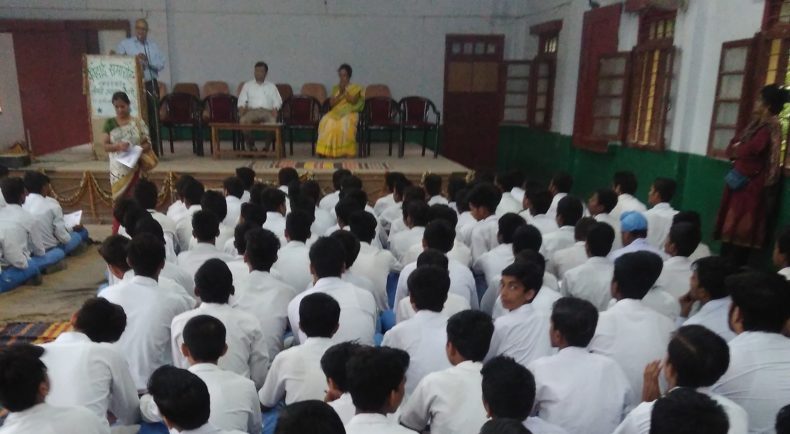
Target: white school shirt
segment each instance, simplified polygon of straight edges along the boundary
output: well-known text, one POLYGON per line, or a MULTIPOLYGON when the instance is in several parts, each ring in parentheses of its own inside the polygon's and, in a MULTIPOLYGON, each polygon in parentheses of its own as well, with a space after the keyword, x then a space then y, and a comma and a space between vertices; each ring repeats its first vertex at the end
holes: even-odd
POLYGON ((530 304, 524 304, 518 308, 510 311, 496 319, 494 323, 494 330, 486 360, 501 355, 507 356, 526 367, 529 363, 541 357, 551 355, 553 352, 550 340, 550 316, 530 304))
POLYGON ((86 408, 82 407, 57 407, 44 402, 22 411, 10 413, 0 428, 0 434, 110 434, 110 428, 106 419, 99 418, 86 408))
MULTIPOLYGON (((554 301, 562 297, 558 291, 558 283, 555 277, 549 273, 544 272, 543 285, 538 292, 538 294, 533 300, 531 304, 537 309, 551 313, 554 301)), ((489 285, 481 300, 481 310, 490 314, 495 319, 503 315, 507 312, 502 305, 500 296, 501 288, 501 275, 498 275, 489 282, 489 285)))
POLYGON ((390 206, 384 209, 378 218, 379 225, 388 233, 392 236, 392 226, 395 221, 400 219, 402 222, 403 216, 403 205, 402 201, 400 202, 396 202, 390 206))
POLYGON ((612 299, 611 290, 611 284, 613 276, 614 266, 609 260, 604 257, 590 257, 583 264, 571 269, 564 274, 560 286, 560 293, 564 296, 568 296, 583 299, 592 303, 601 312, 607 309, 612 299))
MULTIPOLYGON (((631 411, 617 428, 613 434, 649 434, 652 417, 652 411, 656 401, 652 401, 641 403, 631 411)), ((722 406, 728 418, 729 425, 728 434, 746 434, 748 431, 748 416, 745 410, 733 401, 715 393, 711 393, 708 388, 698 388, 697 391, 703 394, 707 395, 717 403, 722 406)))
POLYGON ((201 242, 196 244, 189 250, 179 253, 178 258, 177 265, 194 278, 195 273, 208 259, 219 259, 227 263, 233 261, 234 257, 217 248, 214 244, 201 242))
POLYGON ((785 278, 786 280, 790 280, 790 267, 785 267, 778 271, 777 274, 778 274, 785 278))
MULTIPOLYGON (((471 267, 472 263, 471 249, 462 242, 456 238, 452 249, 447 253, 447 257, 454 259, 465 266, 471 267)), ((421 242, 410 247, 400 262, 406 264, 417 261, 420 254, 425 250, 421 242)))
POLYGON ((418 385, 414 392, 401 406, 400 423, 411 429, 422 431, 430 424, 432 434, 478 434, 482 425, 488 420, 482 399, 481 376, 482 362, 464 361, 450 368, 427 375, 418 385))
POLYGON ((361 413, 355 415, 345 426, 345 434, 415 434, 415 431, 409 429, 391 420, 386 415, 375 413, 361 413))
POLYGON ((180 349, 183 342, 183 331, 186 324, 191 318, 201 315, 209 315, 221 321, 226 329, 226 341, 228 348, 226 354, 219 359, 218 366, 222 369, 228 370, 251 379, 258 388, 263 385, 270 363, 265 343, 258 319, 254 316, 240 309, 232 307, 228 304, 208 303, 204 302, 195 309, 183 313, 173 319, 171 329, 171 350, 173 357, 173 363, 176 367, 187 368, 188 364, 180 349))
POLYGON ((28 258, 31 256, 40 256, 45 254, 45 250, 41 236, 41 230, 36 226, 34 217, 17 204, 8 204, 0 209, 0 228, 7 229, 6 234, 7 242, 20 245, 28 258))
POLYGON ((287 243, 285 236, 285 231, 286 219, 284 215, 278 212, 266 212, 266 220, 263 224, 263 229, 267 229, 276 235, 280 240, 282 246, 287 243))
POLYGON ((209 422, 196 429, 192 430, 187 430, 179 431, 175 429, 171 429, 169 434, 245 434, 245 431, 231 430, 220 429, 209 422))
POLYGON ((283 338, 288 325, 287 309, 290 302, 298 293, 295 289, 273 277, 269 272, 254 270, 236 286, 234 307, 247 312, 257 318, 263 335, 264 344, 269 360, 273 360, 276 355, 283 349, 283 338))
POLYGON ((546 213, 547 216, 552 219, 556 219, 558 205, 561 200, 569 194, 562 192, 558 192, 553 196, 552 201, 548 210, 546 213))
POLYGON ((311 226, 311 234, 315 235, 324 234, 328 229, 337 224, 336 218, 329 212, 323 209, 316 207, 314 213, 314 220, 311 226))
POLYGON ((689 256, 689 260, 693 263, 700 259, 711 256, 712 255, 709 247, 705 243, 700 243, 693 253, 689 256))
POLYGON ((423 226, 415 226, 404 231, 394 234, 389 237, 389 249, 398 261, 403 262, 405 255, 412 246, 422 243, 425 227, 423 226))
POLYGON ((176 262, 176 252, 179 247, 177 233, 177 224, 172 218, 154 209, 148 209, 149 214, 157 221, 162 229, 165 240, 166 254, 167 261, 174 263, 176 262))
POLYGON ((341 420, 341 421, 345 426, 353 418, 356 413, 356 408, 351 397, 350 393, 346 392, 341 395, 340 398, 330 402, 328 402, 329 406, 333 408, 341 420))
POLYGON ((30 193, 26 197, 22 208, 33 216, 35 220, 35 225, 41 237, 44 249, 49 249, 70 241, 71 236, 65 225, 62 208, 56 200, 34 193, 30 193))
POLYGON ((192 216, 198 211, 202 210, 202 205, 196 204, 188 207, 186 212, 180 219, 176 221, 176 239, 181 253, 191 248, 192 232, 193 232, 192 221, 192 216))
MULTIPOLYGON (((225 225, 224 220, 219 223, 219 234, 216 238, 214 244, 217 248, 224 252, 226 244, 230 241, 232 243, 234 240, 235 230, 235 226, 225 225)), ((198 240, 193 236, 190 240, 190 249, 194 248, 198 244, 198 240)))
POLYGON ((638 404, 642 389, 644 368, 649 363, 663 358, 672 333, 675 329, 674 322, 668 318, 654 311, 639 300, 629 299, 622 299, 605 311, 600 313, 595 335, 589 346, 592 352, 610 357, 620 364, 626 374, 632 389, 635 393, 630 406, 638 404))
POLYGON ((177 223, 185 216, 187 215, 188 209, 182 200, 177 200, 168 207, 168 209, 165 215, 177 223))
POLYGON ((523 425, 533 434, 570 434, 561 427, 558 426, 545 421, 538 417, 529 417, 523 421, 523 425))
POLYGON ((438 204, 443 205, 448 205, 449 203, 447 199, 440 195, 430 197, 427 201, 427 204, 430 206, 438 204))
POLYGON ((523 210, 522 201, 517 200, 512 194, 511 192, 506 192, 502 194, 501 199, 496 209, 495 214, 500 217, 508 213, 515 213, 517 214, 523 210))
POLYGON ((280 248, 278 252, 278 259, 272 267, 282 278, 282 281, 297 290, 297 292, 303 292, 312 283, 313 279, 310 270, 309 248, 304 242, 291 240, 280 248))
POLYGON ((374 207, 374 215, 378 217, 382 214, 382 212, 391 206, 396 204, 394 197, 394 193, 390 193, 381 197, 375 202, 374 207))
POLYGON ((654 247, 647 242, 645 238, 637 238, 628 245, 620 249, 612 251, 607 257, 607 258, 614 263, 616 259, 623 255, 639 251, 646 251, 657 254, 662 260, 666 260, 670 257, 663 251, 654 247))
POLYGON ((629 403, 633 401, 633 392, 623 370, 614 360, 602 355, 590 353, 586 348, 576 347, 567 347, 559 350, 557 354, 535 360, 528 367, 535 377, 536 383, 536 391, 534 412, 543 420, 561 426, 570 433, 609 434, 616 428, 626 414, 629 403))
POLYGON ((655 286, 664 290, 675 297, 680 298, 688 294, 690 287, 690 280, 692 273, 692 263, 687 257, 675 256, 664 261, 663 269, 655 284, 655 286))
POLYGON ((322 209, 331 212, 333 211, 335 206, 339 201, 339 191, 335 191, 324 196, 320 201, 318 206, 322 209))
MULTIPOLYGON (((448 318, 457 313, 462 311, 472 309, 468 299, 453 293, 448 293, 447 300, 444 304, 441 313, 444 317, 448 318)), ((396 319, 396 323, 400 323, 414 317, 416 312, 412 306, 409 297, 405 297, 397 303, 397 307, 395 309, 396 319)))
POLYGON ((790 340, 779 333, 753 332, 746 331, 740 334, 729 342, 730 354, 730 362, 728 370, 710 390, 730 399, 744 408, 748 414, 749 433, 772 433, 777 412, 790 401, 790 340))
POLYGON ((197 298, 194 291, 194 275, 190 275, 186 270, 174 263, 166 261, 163 268, 160 272, 159 279, 166 278, 171 280, 184 289, 193 299, 197 298))
MULTIPOLYGON (((191 308, 196 305, 197 299, 194 295, 194 293, 187 292, 182 285, 160 273, 157 279, 158 286, 163 290, 184 300, 191 308)), ((108 281, 109 285, 113 285, 125 281, 131 281, 136 276, 133 270, 127 270, 120 279, 110 273, 108 281)))
MULTIPOLYGON (((479 310, 479 302, 474 277, 470 269, 448 257, 448 268, 450 280, 450 292, 461 296, 468 300, 473 309, 479 310)), ((407 282, 410 275, 417 267, 417 262, 412 262, 404 267, 399 276, 395 296, 395 303, 398 303, 409 294, 407 282)))
POLYGON ((611 250, 615 250, 619 249, 623 247, 622 242, 621 224, 619 220, 610 214, 608 213, 601 213, 594 216, 594 219, 599 222, 608 224, 614 230, 615 236, 611 249, 611 250))
POLYGON ((312 288, 299 294, 288 304, 288 315, 291 328, 299 342, 304 342, 308 337, 299 329, 299 307, 302 299, 309 294, 320 292, 330 295, 337 301, 341 309, 338 329, 333 338, 336 342, 358 341, 362 345, 372 345, 375 331, 375 324, 378 318, 378 314, 375 300, 370 292, 344 281, 337 277, 320 278, 312 288))
POLYGON ((587 261, 588 257, 586 250, 586 241, 576 241, 573 245, 556 251, 548 260, 547 270, 556 276, 564 276, 565 273, 571 269, 583 264, 587 261))
POLYGON ((285 350, 276 356, 265 382, 258 395, 261 404, 265 407, 273 408, 284 398, 287 405, 296 402, 307 400, 323 400, 326 394, 327 384, 325 375, 321 368, 320 361, 326 351, 336 343, 333 339, 318 337, 309 337, 301 344, 285 350))
MULTIPOLYGON (((249 277, 250 272, 249 265, 245 263, 243 257, 237 256, 233 260, 225 262, 231 272, 234 288, 236 288, 244 281, 249 277)), ((235 293, 233 297, 235 298, 235 293)))
MULTIPOLYGON (((550 233, 543 236, 542 244, 540 250, 544 257, 548 258, 552 258, 555 253, 561 250, 572 246, 576 243, 575 234, 575 228, 572 226, 562 226, 556 231, 550 233)), ((552 272, 552 269, 547 271, 552 272)))
POLYGON ((469 238, 471 234, 471 229, 477 221, 472 215, 470 211, 465 211, 460 213, 458 217, 458 222, 456 226, 456 239, 468 245, 470 242, 469 238))
POLYGON ((379 310, 384 311, 390 308, 387 295, 387 282, 389 273, 398 271, 402 268, 399 261, 390 252, 386 250, 379 249, 366 242, 360 242, 360 250, 359 255, 350 269, 351 273, 367 278, 373 283, 374 287, 373 295, 379 310))
POLYGON ((244 83, 239 94, 238 103, 238 108, 246 107, 250 109, 264 109, 271 110, 280 108, 282 104, 282 99, 277 88, 273 83, 266 81, 259 83, 254 79, 244 83))
POLYGON ((241 208, 242 203, 241 198, 228 194, 225 198, 227 209, 226 217, 223 221, 224 224, 231 227, 235 227, 238 223, 240 218, 241 208))
POLYGON ((644 305, 676 322, 680 314, 681 307, 678 299, 663 289, 653 286, 641 300, 644 305))
POLYGON ((548 234, 559 230, 559 226, 557 224, 555 219, 545 214, 532 215, 530 210, 525 210, 518 214, 525 219, 529 225, 536 227, 541 233, 543 237, 548 234))
POLYGON ((446 326, 448 318, 441 313, 427 310, 420 310, 410 319, 397 324, 385 334, 381 345, 406 351, 410 357, 405 386, 406 396, 409 396, 416 387, 420 380, 430 373, 440 371, 451 366, 446 354, 445 346, 447 342, 446 326))
POLYGON ((651 209, 644 211, 644 215, 648 223, 648 228, 647 241, 656 248, 663 249, 673 222, 673 218, 679 212, 673 209, 669 203, 663 202, 653 206, 651 209))
POLYGON ((139 402, 136 387, 125 358, 112 344, 92 342, 86 335, 80 332, 63 332, 52 342, 41 345, 45 351, 41 359, 46 366, 51 385, 46 401, 50 404, 60 407, 67 406, 82 406, 87 408, 100 418, 105 419, 109 410, 123 426, 137 423, 139 402))
POLYGON ((126 358, 138 392, 146 391, 148 378, 158 367, 172 363, 171 353, 168 349, 170 340, 171 322, 176 316, 193 308, 186 298, 179 296, 160 286, 156 280, 142 276, 134 276, 130 280, 106 287, 98 295, 122 307, 127 317, 127 325, 119 341, 114 344, 126 358))
POLYGON ((736 334, 731 329, 729 323, 729 310, 732 302, 731 297, 727 296, 720 299, 710 300, 700 307, 699 311, 684 321, 682 326, 691 325, 701 325, 716 333, 728 342, 735 338, 736 334))
POLYGON ((647 211, 647 207, 643 203, 633 196, 627 193, 623 193, 618 196, 618 202, 614 209, 609 213, 614 217, 619 220, 622 214, 629 211, 635 211, 643 213, 647 211))
POLYGON ((499 245, 498 236, 498 217, 494 214, 484 219, 479 221, 472 226, 470 234, 469 244, 472 254, 473 260, 477 260, 481 255, 499 245))
POLYGON ((502 270, 514 262, 513 246, 511 242, 507 244, 501 244, 480 256, 473 264, 472 269, 476 275, 485 275, 485 282, 490 282, 497 276, 501 276, 502 270))
POLYGON ((17 225, 12 222, 0 222, 0 256, 0 266, 4 269, 11 267, 15 267, 21 269, 27 269, 30 257, 30 253, 27 244, 26 235, 17 225))

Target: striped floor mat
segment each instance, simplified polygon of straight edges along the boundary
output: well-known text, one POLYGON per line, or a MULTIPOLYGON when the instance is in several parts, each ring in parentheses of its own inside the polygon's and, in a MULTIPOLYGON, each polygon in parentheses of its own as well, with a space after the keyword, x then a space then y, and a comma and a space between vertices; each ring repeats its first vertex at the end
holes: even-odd
POLYGON ((0 347, 2 347, 17 343, 29 343, 38 344, 50 342, 63 332, 71 330, 71 326, 69 322, 63 322, 49 323, 37 322, 35 323, 10 323, 0 329, 0 347))
POLYGON ((266 169, 271 169, 292 168, 310 170, 330 170, 345 169, 353 171, 358 170, 390 170, 390 165, 385 162, 349 161, 338 161, 338 162, 314 160, 303 161, 287 160, 279 160, 275 161, 258 162, 256 166, 266 169))

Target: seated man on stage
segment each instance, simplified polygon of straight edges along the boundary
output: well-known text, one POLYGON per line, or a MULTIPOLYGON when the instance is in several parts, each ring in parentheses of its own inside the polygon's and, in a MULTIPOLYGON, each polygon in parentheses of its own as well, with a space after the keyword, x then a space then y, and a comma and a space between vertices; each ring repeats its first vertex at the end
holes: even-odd
MULTIPOLYGON (((268 66, 264 61, 260 61, 255 64, 254 73, 254 79, 244 83, 238 97, 239 121, 242 124, 265 123, 274 123, 277 119, 277 113, 282 104, 282 99, 276 86, 272 83, 265 80, 268 73, 268 66)), ((250 132, 245 134, 245 141, 247 146, 247 150, 256 151, 253 134, 250 132)))

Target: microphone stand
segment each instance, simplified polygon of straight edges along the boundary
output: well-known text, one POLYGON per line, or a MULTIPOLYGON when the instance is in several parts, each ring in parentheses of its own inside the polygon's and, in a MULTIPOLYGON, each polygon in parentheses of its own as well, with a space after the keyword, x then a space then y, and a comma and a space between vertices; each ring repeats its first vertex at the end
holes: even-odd
POLYGON ((163 153, 161 142, 160 131, 159 108, 159 95, 158 80, 155 76, 156 72, 151 65, 151 59, 147 47, 147 36, 146 39, 143 43, 144 53, 146 57, 146 66, 149 72, 151 79, 151 89, 146 89, 146 95, 153 100, 153 127, 155 132, 154 147, 159 157, 161 157, 163 153))

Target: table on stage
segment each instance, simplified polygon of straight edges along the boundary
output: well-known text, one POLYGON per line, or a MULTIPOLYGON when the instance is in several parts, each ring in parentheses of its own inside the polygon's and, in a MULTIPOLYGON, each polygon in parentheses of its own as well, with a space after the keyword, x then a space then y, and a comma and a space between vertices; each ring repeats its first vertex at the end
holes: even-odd
POLYGON ((282 137, 282 124, 278 123, 256 124, 245 124, 221 122, 209 123, 211 130, 211 147, 213 154, 213 158, 219 159, 224 156, 235 157, 264 157, 285 158, 285 152, 282 137), (221 151, 220 147, 219 130, 246 131, 266 131, 275 133, 275 147, 274 151, 258 151, 236 150, 229 150, 221 151))

